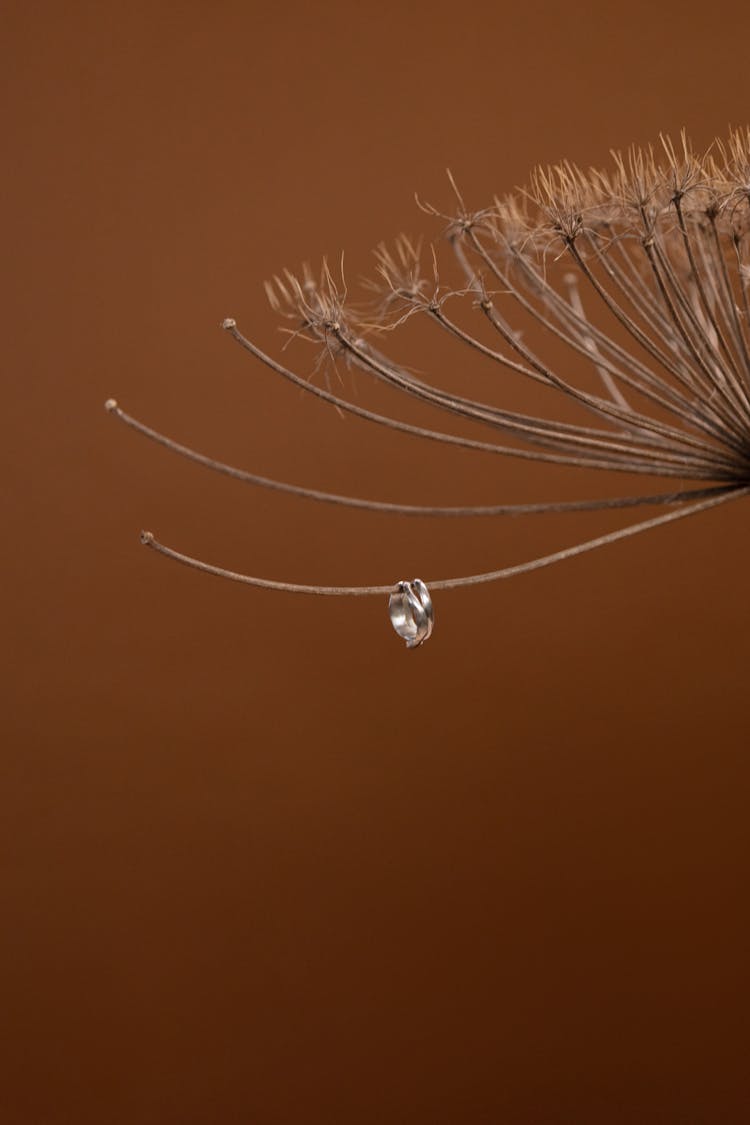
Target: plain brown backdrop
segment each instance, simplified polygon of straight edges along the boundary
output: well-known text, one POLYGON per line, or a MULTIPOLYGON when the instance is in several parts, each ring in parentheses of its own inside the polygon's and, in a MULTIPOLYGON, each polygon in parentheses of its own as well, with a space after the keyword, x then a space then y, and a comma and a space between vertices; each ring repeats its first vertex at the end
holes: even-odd
MULTIPOLYGON (((431 4, 73 3, 15 4, 4 19, 4 335, 2 493, 4 500, 0 904, 2 908, 0 1110, 2 1125, 312 1125, 672 1125, 747 1121, 748 973, 747 502, 511 583, 442 596, 434 639, 413 655, 392 634, 380 599, 344 603, 250 590, 180 569, 137 545, 144 524, 178 547, 237 569, 290 580, 355 583, 487 570, 616 525, 589 518, 437 525, 317 507, 211 476, 120 428, 102 409, 106 398, 216 456, 275 477, 374 497, 454 503, 562 495, 567 477, 416 445, 336 414, 285 386, 234 347, 217 326, 229 314, 276 355, 282 342, 261 285, 278 268, 346 249, 353 276, 367 268, 371 247, 401 230, 438 235, 412 194, 448 204, 447 165, 476 206, 522 181, 536 161, 607 162, 609 150, 687 126, 699 147, 748 117, 746 4, 431 4)), ((442 380, 443 351, 430 341, 423 357, 442 380)), ((312 361, 302 346, 287 353, 304 372, 312 361)))

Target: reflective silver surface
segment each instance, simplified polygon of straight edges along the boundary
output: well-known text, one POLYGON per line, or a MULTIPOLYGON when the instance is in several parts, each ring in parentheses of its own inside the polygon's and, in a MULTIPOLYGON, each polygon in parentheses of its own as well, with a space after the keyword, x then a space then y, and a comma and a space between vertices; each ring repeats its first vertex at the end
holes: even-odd
POLYGON ((397 634, 405 640, 407 648, 415 648, 424 643, 431 635, 434 625, 434 613, 431 598, 426 585, 419 578, 409 581, 400 581, 389 599, 389 614, 392 625, 397 634))

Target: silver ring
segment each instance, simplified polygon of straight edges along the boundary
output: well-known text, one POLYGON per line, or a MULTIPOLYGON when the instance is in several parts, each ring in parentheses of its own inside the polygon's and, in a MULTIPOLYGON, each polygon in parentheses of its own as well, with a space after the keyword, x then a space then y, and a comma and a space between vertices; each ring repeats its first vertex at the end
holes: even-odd
POLYGON ((431 635, 434 625, 434 614, 431 597, 426 585, 419 578, 409 581, 400 581, 389 599, 389 612, 391 623, 396 633, 405 640, 407 648, 414 648, 423 644, 431 635))

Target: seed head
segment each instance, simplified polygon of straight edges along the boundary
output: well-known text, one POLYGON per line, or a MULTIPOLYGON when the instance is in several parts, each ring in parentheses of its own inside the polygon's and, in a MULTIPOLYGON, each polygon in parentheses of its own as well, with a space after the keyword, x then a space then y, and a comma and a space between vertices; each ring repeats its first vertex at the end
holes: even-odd
MULTIPOLYGON (((298 275, 286 270, 265 286, 272 307, 288 324, 287 333, 314 341, 334 363, 342 358, 363 377, 375 378, 439 411, 447 426, 428 429, 372 410, 315 385, 257 347, 228 319, 223 326, 248 352, 278 374, 343 411, 410 436, 487 455, 671 481, 672 490, 581 501, 451 507, 427 506, 402 499, 384 501, 361 499, 268 479, 215 461, 152 430, 112 404, 112 415, 181 455, 250 483, 345 506, 416 516, 468 517, 654 505, 667 509, 656 516, 523 564, 482 574, 430 581, 432 591, 492 581, 543 567, 750 493, 750 129, 742 128, 698 154, 683 132, 676 141, 663 135, 656 146, 613 153, 610 168, 583 170, 570 161, 535 169, 526 188, 498 198, 486 209, 470 210, 450 173, 453 212, 420 203, 421 209, 443 224, 436 236, 461 284, 448 286, 438 276, 438 253, 433 246, 425 269, 421 240, 403 236, 376 249, 374 277, 364 284, 370 304, 351 305, 342 264, 336 278, 325 260, 317 275, 306 264, 298 275), (395 328, 417 314, 451 346, 467 349, 488 366, 544 387, 544 413, 524 414, 444 388, 445 378, 416 377, 398 357, 395 328), (451 431, 450 421, 456 417, 479 424, 485 436, 480 439, 451 431), (389 331, 387 352, 371 345, 372 333, 389 331)), ((147 545, 187 565, 252 585, 326 595, 392 594, 391 610, 417 581, 374 586, 321 587, 248 577, 177 553, 147 533, 147 545)))

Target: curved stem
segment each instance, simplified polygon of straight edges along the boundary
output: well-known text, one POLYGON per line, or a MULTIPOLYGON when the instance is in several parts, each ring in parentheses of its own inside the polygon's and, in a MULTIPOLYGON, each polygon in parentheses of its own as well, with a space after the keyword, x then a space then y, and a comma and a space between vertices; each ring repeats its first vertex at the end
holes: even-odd
MULTIPOLYGON (((657 527, 704 511, 733 499, 750 495, 750 486, 733 486, 721 494, 694 504, 689 504, 677 511, 658 516, 527 562, 485 573, 455 578, 433 580, 426 582, 432 591, 460 588, 505 579, 544 568, 657 527)), ((307 585, 260 578, 242 574, 209 564, 175 550, 159 542, 151 532, 143 531, 140 538, 144 545, 174 560, 199 571, 255 587, 300 594, 328 596, 372 596, 390 594, 396 589, 396 584, 352 587, 307 585)))
POLYGON ((389 429, 454 446, 527 460, 564 465, 579 468, 592 468, 655 476, 713 480, 722 479, 734 479, 735 475, 726 470, 713 472, 708 469, 688 469, 683 465, 660 465, 635 459, 619 460, 604 457, 549 453, 513 447, 462 437, 409 424, 363 408, 305 380, 265 353, 240 332, 233 318, 227 318, 222 325, 237 343, 265 365, 297 387, 350 414, 384 426, 389 429))
POLYGON ((312 500, 351 508, 401 515, 431 517, 468 517, 578 512, 673 504, 725 493, 727 485, 657 494, 574 501, 562 501, 522 504, 478 505, 468 506, 432 506, 370 500, 323 491, 272 479, 221 462, 172 439, 123 411, 115 400, 109 399, 105 406, 108 412, 135 431, 184 458, 239 481, 312 500))

